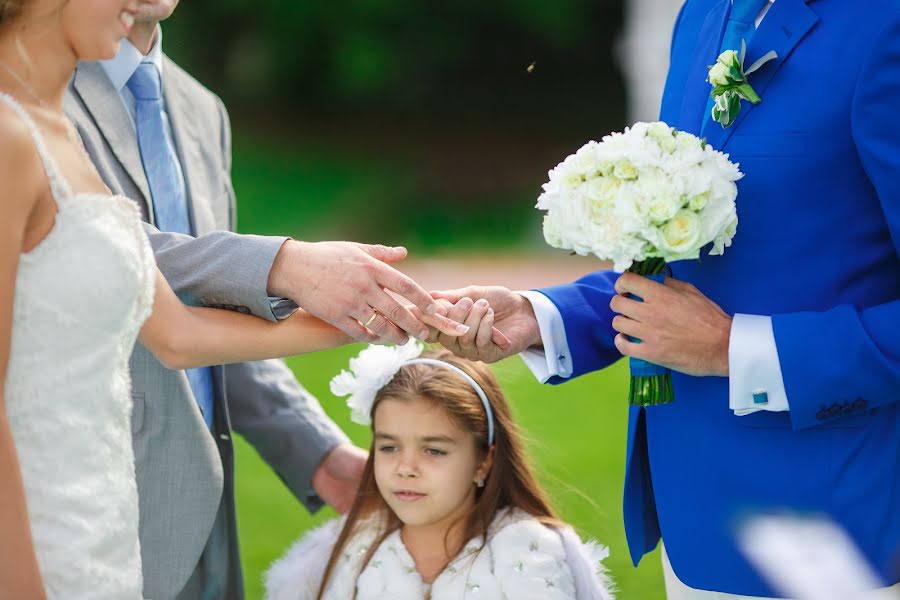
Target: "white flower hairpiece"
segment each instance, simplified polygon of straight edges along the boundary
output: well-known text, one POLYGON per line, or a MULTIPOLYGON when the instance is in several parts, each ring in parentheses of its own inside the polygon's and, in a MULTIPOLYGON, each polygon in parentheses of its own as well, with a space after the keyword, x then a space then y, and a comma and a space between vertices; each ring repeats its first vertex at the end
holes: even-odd
POLYGON ((420 356, 424 348, 419 342, 411 338, 409 342, 401 346, 389 346, 371 345, 361 351, 358 356, 350 360, 349 371, 345 370, 333 378, 330 384, 331 392, 336 396, 349 396, 346 403, 351 410, 351 420, 357 424, 369 426, 372 421, 371 411, 378 391, 393 379, 404 363, 420 356))
POLYGON ((372 410, 378 391, 390 382, 400 369, 406 364, 425 364, 451 370, 465 380, 477 394, 486 412, 489 446, 494 444, 495 429, 494 416, 490 403, 483 389, 470 375, 460 368, 447 362, 431 358, 420 358, 424 348, 422 344, 411 338, 409 342, 401 346, 385 346, 371 345, 361 351, 358 356, 350 360, 350 371, 344 370, 332 379, 330 386, 331 392, 337 396, 349 396, 346 402, 351 411, 351 420, 356 423, 367 426, 372 424, 372 410))

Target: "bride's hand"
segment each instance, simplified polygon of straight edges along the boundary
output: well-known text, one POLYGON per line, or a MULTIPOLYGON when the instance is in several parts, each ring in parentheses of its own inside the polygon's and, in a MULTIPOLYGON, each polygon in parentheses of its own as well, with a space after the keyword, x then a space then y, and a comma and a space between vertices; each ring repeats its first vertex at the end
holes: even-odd
POLYGON ((470 327, 469 333, 456 337, 446 336, 435 331, 430 341, 437 341, 458 356, 472 360, 488 362, 495 362, 509 355, 511 343, 504 333, 494 326, 496 317, 494 310, 485 298, 474 301, 470 297, 462 297, 454 304, 444 298, 437 298, 438 310, 447 313, 448 318, 455 319, 470 327))

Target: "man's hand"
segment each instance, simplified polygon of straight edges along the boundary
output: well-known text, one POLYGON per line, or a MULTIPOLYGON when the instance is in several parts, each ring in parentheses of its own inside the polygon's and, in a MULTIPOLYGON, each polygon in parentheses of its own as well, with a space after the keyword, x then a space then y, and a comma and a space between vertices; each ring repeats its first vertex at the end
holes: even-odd
POLYGON ((403 344, 408 340, 407 334, 425 340, 429 335, 429 326, 436 328, 449 337, 460 335, 468 330, 436 313, 436 302, 410 278, 388 265, 405 259, 406 249, 346 242, 323 242, 313 243, 288 240, 276 257, 269 275, 268 286, 270 294, 291 299, 308 312, 339 329, 359 341, 403 344), (388 290, 408 300, 420 310, 421 320, 389 294, 388 290))
POLYGON ((615 288, 618 293, 610 302, 611 309, 618 314, 612 321, 613 328, 620 333, 615 337, 615 345, 623 355, 641 359, 693 376, 729 376, 728 351, 732 318, 690 284, 666 277, 665 285, 635 274, 626 272, 616 281, 615 288), (626 295, 632 293, 645 301, 639 302, 626 295), (627 336, 641 339, 642 343, 630 342, 627 336))
POLYGON ((312 480, 312 485, 318 496, 325 502, 334 508, 338 513, 345 514, 351 508, 360 484, 362 475, 368 456, 366 452, 349 443, 341 443, 328 453, 314 473, 312 480))
POLYGON ((470 325, 470 331, 464 335, 451 337, 440 333, 434 336, 438 342, 459 356, 469 359, 492 363, 522 351, 530 347, 542 345, 539 327, 531 303, 519 294, 499 286, 470 286, 459 290, 432 292, 432 296, 452 304, 448 309, 448 318, 470 325))

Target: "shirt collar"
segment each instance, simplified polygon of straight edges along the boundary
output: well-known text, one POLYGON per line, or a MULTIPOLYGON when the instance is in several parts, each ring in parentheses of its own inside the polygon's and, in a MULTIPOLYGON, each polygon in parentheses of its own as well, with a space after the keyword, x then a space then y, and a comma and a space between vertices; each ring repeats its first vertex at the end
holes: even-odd
POLYGON ((148 54, 144 56, 127 38, 122 40, 119 51, 115 57, 108 60, 100 61, 110 80, 117 92, 121 92, 139 65, 143 62, 151 63, 156 66, 162 78, 162 32, 161 27, 157 25, 155 40, 148 54))

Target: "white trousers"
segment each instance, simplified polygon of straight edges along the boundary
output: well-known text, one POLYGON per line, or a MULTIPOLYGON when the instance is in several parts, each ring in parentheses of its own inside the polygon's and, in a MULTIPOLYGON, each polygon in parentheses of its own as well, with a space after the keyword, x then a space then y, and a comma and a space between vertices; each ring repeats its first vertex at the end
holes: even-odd
MULTIPOLYGON (((663 544, 661 551, 663 569, 667 600, 771 600, 766 598, 739 595, 695 589, 689 587, 678 579, 670 563, 663 544)), ((900 600, 900 583, 893 586, 874 591, 862 598, 852 600, 900 600)))

